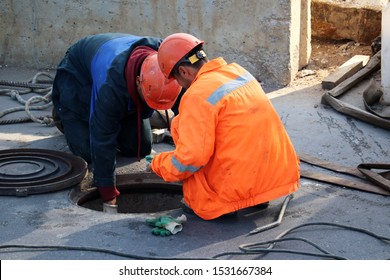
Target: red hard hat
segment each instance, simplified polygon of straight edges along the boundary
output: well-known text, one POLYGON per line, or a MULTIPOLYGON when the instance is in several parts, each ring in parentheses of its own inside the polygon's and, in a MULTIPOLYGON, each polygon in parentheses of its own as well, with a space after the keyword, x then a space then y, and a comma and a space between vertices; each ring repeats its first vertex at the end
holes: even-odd
POLYGON ((165 77, 170 78, 175 65, 182 59, 192 50, 196 47, 204 44, 204 41, 200 40, 192 35, 184 33, 177 33, 170 35, 164 39, 158 51, 158 62, 161 70, 165 76, 165 77))
POLYGON ((156 110, 167 110, 171 108, 174 104, 181 90, 181 86, 173 79, 166 79, 159 67, 157 59, 157 53, 154 53, 146 58, 142 64, 141 68, 140 77, 140 85, 142 92, 144 98, 149 107, 156 110))

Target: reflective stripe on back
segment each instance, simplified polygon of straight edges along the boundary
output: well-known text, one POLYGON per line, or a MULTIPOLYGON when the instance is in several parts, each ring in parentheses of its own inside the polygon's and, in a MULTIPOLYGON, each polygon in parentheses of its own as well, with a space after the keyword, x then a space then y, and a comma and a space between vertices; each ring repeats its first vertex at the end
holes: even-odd
POLYGON ((225 96, 231 92, 245 85, 255 79, 249 72, 247 72, 233 80, 230 81, 224 84, 217 89, 208 97, 207 101, 213 105, 214 105, 225 96))

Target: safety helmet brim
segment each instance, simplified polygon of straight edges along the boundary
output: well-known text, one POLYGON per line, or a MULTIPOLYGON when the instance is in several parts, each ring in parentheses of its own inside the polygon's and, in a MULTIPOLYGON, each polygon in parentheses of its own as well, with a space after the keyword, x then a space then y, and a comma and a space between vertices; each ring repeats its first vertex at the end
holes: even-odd
POLYGON ((144 61, 141 67, 140 80, 140 85, 143 97, 144 97, 145 101, 150 108, 157 110, 167 110, 171 108, 174 104, 182 88, 175 79, 170 78, 168 79, 164 76, 159 67, 157 57, 157 53, 149 55, 144 61))
POLYGON ((204 45, 204 41, 200 40, 192 35, 185 33, 176 33, 170 35, 164 39, 159 48, 158 53, 158 62, 161 70, 166 78, 171 78, 173 70, 176 64, 188 55, 192 50, 200 45, 204 45))

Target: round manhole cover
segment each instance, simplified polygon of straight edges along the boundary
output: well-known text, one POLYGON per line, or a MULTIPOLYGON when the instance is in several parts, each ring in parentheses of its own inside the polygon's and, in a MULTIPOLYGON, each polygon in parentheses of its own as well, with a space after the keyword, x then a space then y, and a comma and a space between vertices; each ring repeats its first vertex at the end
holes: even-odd
MULTIPOLYGON (((121 193, 117 200, 118 208, 118 213, 152 213, 176 209, 180 207, 182 196, 182 186, 178 183, 167 183, 154 174, 148 173, 139 173, 137 174, 127 174, 117 175, 117 187, 121 193)), ((79 188, 73 188, 70 194, 70 199, 76 204, 82 207, 97 211, 102 211, 102 201, 97 190, 96 189, 86 192, 81 192, 79 188)))
POLYGON ((67 188, 77 184, 81 182, 85 175, 87 170, 87 163, 82 159, 71 154, 62 152, 42 149, 11 149, 0 151, 0 195, 8 195, 25 196, 35 194, 55 191, 67 188))

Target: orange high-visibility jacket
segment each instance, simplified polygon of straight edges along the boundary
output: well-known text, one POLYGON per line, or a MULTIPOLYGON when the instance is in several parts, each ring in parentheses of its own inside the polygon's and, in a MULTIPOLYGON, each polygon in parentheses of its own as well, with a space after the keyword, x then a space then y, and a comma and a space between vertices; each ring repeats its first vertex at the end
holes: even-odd
POLYGON ((192 84, 183 95, 179 108, 179 113, 172 121, 171 131, 176 147, 175 151, 163 152, 153 158, 152 165, 153 171, 167 182, 182 181, 184 199, 197 215, 206 220, 214 219, 224 214, 272 200, 297 191, 299 183, 299 159, 280 118, 259 84, 253 76, 238 64, 227 64, 222 57, 210 61, 201 68, 192 84))

